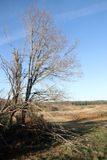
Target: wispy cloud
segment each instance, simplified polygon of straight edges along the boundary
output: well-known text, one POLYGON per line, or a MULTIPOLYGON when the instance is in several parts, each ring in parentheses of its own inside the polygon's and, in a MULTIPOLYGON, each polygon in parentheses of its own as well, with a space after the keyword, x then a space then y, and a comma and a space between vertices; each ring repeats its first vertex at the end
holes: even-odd
POLYGON ((56 16, 58 17, 55 18, 59 19, 62 19, 66 21, 67 20, 72 20, 76 19, 90 15, 100 12, 105 11, 107 10, 107 2, 103 3, 105 2, 101 3, 94 4, 88 7, 79 9, 79 10, 64 12, 66 13, 62 13, 56 16))
POLYGON ((7 34, 6 36, 5 33, 3 37, 0 37, 0 46, 7 44, 11 45, 12 43, 22 38, 24 38, 25 34, 24 34, 23 30, 19 30, 14 33, 15 34, 9 35, 7 34))

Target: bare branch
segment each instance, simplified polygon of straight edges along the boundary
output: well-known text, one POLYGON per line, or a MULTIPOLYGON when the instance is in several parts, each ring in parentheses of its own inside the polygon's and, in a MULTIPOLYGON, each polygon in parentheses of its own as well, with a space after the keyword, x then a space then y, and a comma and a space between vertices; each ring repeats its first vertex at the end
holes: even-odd
POLYGON ((39 82, 47 78, 56 77, 56 78, 60 78, 65 80, 69 77, 73 77, 74 75, 78 73, 77 64, 77 60, 73 52, 76 47, 76 43, 74 44, 69 48, 66 47, 67 45, 66 39, 53 24, 52 19, 45 11, 41 11, 36 8, 36 9, 31 11, 26 15, 25 20, 26 25, 27 37, 29 37, 30 41, 28 41, 29 48, 30 52, 29 51, 28 74, 28 79, 27 84, 26 95, 25 99, 26 101, 31 98, 30 97, 33 87, 39 82))

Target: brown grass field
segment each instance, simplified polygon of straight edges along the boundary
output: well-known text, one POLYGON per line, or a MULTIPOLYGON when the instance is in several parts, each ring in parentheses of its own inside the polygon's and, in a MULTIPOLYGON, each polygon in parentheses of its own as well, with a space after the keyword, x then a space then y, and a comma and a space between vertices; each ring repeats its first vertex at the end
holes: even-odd
POLYGON ((76 106, 71 104, 67 105, 65 104, 61 105, 51 104, 52 105, 48 105, 44 110, 42 114, 43 114, 45 119, 52 122, 65 122, 70 121, 85 120, 89 121, 96 120, 94 121, 99 120, 106 120, 107 118, 107 104, 96 105, 76 106))

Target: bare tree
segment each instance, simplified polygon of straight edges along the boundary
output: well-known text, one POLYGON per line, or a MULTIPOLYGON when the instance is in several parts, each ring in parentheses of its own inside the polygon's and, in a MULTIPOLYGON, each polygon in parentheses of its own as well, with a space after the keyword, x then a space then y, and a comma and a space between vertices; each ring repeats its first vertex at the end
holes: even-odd
POLYGON ((67 43, 65 38, 54 25, 52 21, 52 18, 44 11, 39 11, 36 7, 36 10, 30 10, 30 11, 25 18, 26 30, 28 41, 29 50, 28 57, 28 72, 27 70, 28 77, 27 81, 26 92, 25 101, 27 101, 31 98, 31 94, 34 86, 39 82, 47 78, 49 78, 48 79, 53 77, 60 78, 65 80, 69 77, 73 77, 76 72, 77 74, 77 70, 75 70, 77 66, 77 62, 75 56, 73 52, 76 46, 76 44, 71 45, 71 47, 67 49, 67 43))
MULTIPOLYGON (((23 93, 23 101, 27 102, 35 98, 36 96, 37 100, 43 98, 50 100, 48 99, 50 91, 51 91, 51 96, 53 96, 55 100, 59 91, 46 90, 48 91, 48 93, 41 91, 35 90, 34 86, 36 86, 44 80, 46 79, 52 80, 52 78, 58 78, 64 80, 68 80, 68 78, 70 78, 74 77, 74 75, 78 73, 78 62, 76 58, 74 52, 75 47, 76 49, 76 43, 75 43, 69 47, 68 46, 66 39, 62 33, 54 26, 52 18, 45 12, 47 11, 41 11, 36 8, 27 13, 25 17, 26 33, 25 41, 26 39, 27 41, 27 47, 24 46, 25 51, 26 49, 26 54, 19 54, 19 53, 18 49, 14 49, 13 54, 12 52, 13 57, 12 62, 10 62, 1 56, 1 64, 2 68, 6 75, 10 85, 12 94, 12 99, 14 103, 15 104, 19 103, 18 102, 23 93), (26 65, 22 65, 25 64, 26 62, 26 65)), ((23 108, 22 110, 22 120, 24 123, 25 116, 25 112, 23 108)))
POLYGON ((18 101, 22 90, 22 84, 24 76, 24 71, 23 73, 22 65, 24 57, 20 56, 18 50, 15 50, 15 48, 12 54, 13 55, 12 62, 8 62, 6 59, 1 56, 0 56, 2 64, 1 62, 1 66, 3 70, 4 71, 7 78, 9 82, 10 86, 9 98, 10 99, 12 93, 12 99, 14 104, 17 104, 18 101))

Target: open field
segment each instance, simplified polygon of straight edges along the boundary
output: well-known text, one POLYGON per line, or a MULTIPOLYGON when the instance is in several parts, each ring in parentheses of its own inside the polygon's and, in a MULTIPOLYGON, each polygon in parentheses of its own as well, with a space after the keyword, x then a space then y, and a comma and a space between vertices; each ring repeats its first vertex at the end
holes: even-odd
POLYGON ((97 105, 88 105, 84 106, 82 105, 78 106, 72 105, 69 104, 69 105, 64 104, 60 105, 61 104, 54 105, 56 104, 52 104, 48 106, 44 109, 46 111, 43 114, 45 119, 50 120, 48 121, 59 122, 63 122, 79 120, 106 120, 107 118, 107 104, 97 105))

